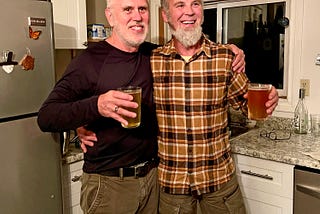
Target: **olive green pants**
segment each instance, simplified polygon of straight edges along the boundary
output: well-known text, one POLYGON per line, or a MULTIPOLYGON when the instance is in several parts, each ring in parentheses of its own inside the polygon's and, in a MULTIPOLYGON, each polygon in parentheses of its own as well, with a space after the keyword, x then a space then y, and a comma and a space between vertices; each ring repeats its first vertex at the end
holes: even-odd
POLYGON ((157 168, 153 168, 146 176, 141 178, 127 177, 120 179, 119 177, 105 176, 97 174, 91 174, 83 173, 82 179, 81 196, 81 207, 84 213, 85 214, 157 214, 158 210, 159 190, 157 172, 157 168))
POLYGON ((201 197, 197 198, 190 195, 178 195, 168 194, 160 191, 159 214, 196 214, 198 209, 202 211, 197 213, 200 214, 244 214, 246 213, 242 195, 235 175, 229 182, 228 182, 219 190, 215 192, 201 195, 201 197))

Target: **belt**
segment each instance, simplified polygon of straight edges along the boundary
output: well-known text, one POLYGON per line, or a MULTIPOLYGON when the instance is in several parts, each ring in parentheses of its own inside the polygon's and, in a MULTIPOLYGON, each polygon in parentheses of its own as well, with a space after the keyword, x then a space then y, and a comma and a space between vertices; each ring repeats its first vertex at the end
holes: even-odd
POLYGON ((159 161, 156 159, 152 159, 152 160, 141 163, 133 166, 120 168, 116 169, 113 169, 100 172, 98 174, 106 176, 121 177, 119 178, 128 177, 133 177, 137 178, 146 176, 149 172, 152 169, 158 166, 159 161))

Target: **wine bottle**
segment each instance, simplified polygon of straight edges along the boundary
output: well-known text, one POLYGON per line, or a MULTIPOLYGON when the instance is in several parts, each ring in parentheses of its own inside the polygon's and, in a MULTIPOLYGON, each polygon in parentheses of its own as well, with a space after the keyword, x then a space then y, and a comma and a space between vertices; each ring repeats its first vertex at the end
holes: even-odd
POLYGON ((308 130, 308 111, 304 101, 305 94, 305 90, 304 89, 300 89, 299 92, 299 99, 297 104, 295 108, 294 115, 294 132, 298 134, 307 134, 308 130))

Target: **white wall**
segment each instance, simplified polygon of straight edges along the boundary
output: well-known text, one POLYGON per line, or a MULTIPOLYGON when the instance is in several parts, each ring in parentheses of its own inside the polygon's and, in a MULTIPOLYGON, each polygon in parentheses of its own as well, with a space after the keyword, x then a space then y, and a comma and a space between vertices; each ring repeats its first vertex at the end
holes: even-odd
POLYGON ((315 59, 318 53, 320 55, 320 0, 304 0, 304 10, 302 27, 303 26, 302 40, 301 53, 301 79, 310 79, 310 96, 306 98, 306 102, 308 106, 310 113, 320 113, 320 66, 315 64, 315 59))
POLYGON ((290 24, 287 30, 290 31, 285 35, 290 35, 287 41, 289 41, 288 48, 289 46, 289 57, 286 59, 290 74, 289 77, 288 96, 286 100, 280 100, 277 108, 273 115, 284 117, 293 117, 294 108, 298 100, 298 93, 300 86, 300 79, 310 79, 310 95, 306 99, 306 103, 310 113, 320 113, 320 91, 318 88, 320 85, 320 66, 315 65, 315 58, 320 52, 320 28, 318 23, 320 22, 320 0, 291 0, 290 12, 289 16, 290 20, 290 24))

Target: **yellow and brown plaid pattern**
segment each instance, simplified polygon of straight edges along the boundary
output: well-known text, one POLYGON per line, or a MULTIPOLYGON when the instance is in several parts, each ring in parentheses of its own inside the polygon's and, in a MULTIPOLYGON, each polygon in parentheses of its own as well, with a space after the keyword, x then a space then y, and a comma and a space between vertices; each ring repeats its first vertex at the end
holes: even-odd
POLYGON ((230 180, 235 169, 230 154, 230 147, 227 130, 227 109, 229 104, 246 112, 246 100, 242 97, 246 91, 246 84, 248 80, 244 73, 232 73, 231 68, 233 55, 226 45, 217 45, 203 37, 201 49, 186 62, 177 52, 171 40, 166 45, 155 50, 151 58, 151 62, 154 80, 154 96, 159 127, 158 141, 160 162, 159 167, 159 178, 161 187, 165 192, 173 194, 201 194, 215 191, 223 184, 230 180))

